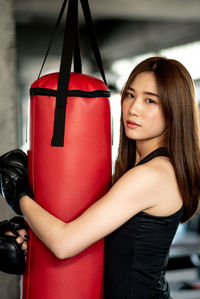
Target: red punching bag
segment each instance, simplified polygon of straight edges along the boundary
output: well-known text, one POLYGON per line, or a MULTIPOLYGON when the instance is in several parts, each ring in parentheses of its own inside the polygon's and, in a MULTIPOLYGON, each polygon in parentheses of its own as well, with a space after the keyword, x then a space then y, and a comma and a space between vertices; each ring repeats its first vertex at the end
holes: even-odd
MULTIPOLYGON (((70 73, 73 49, 77 50, 78 0, 69 0, 64 43, 59 73, 48 74, 35 81, 31 86, 30 115, 30 149, 28 153, 29 178, 34 194, 34 200, 52 214, 66 222, 72 221, 94 202, 105 194, 110 186, 111 178, 111 131, 110 108, 108 98, 110 94, 108 88, 104 82, 96 78, 76 72, 70 73), (70 35, 70 46, 67 42, 70 35)), ((74 257, 63 260, 57 259, 35 235, 30 229, 30 236, 26 270, 23 280, 23 299, 81 299, 103 299, 103 292, 104 240, 100 240, 74 257)), ((102 75, 105 80, 96 41, 93 35, 89 10, 87 0, 81 0, 82 6, 92 43, 92 48, 102 75)))

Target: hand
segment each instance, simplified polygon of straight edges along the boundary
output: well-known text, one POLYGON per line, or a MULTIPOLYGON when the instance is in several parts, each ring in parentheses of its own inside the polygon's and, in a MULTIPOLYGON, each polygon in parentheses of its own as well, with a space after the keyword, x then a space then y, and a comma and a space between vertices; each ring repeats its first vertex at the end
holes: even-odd
POLYGON ((24 218, 20 216, 16 216, 9 220, 10 221, 6 220, 0 223, 0 236, 4 236, 6 235, 10 236, 14 236, 17 238, 15 239, 18 244, 21 244, 21 248, 24 252, 25 256, 27 253, 27 248, 28 232, 28 228, 26 224, 24 222, 24 218))
POLYGON ((21 149, 17 149, 9 152, 5 154, 0 157, 0 191, 2 195, 10 206, 16 213, 20 215, 22 214, 20 208, 19 202, 23 195, 28 195, 33 198, 32 193, 29 188, 28 181, 27 160, 27 156, 21 149))
POLYGON ((25 267, 25 256, 27 252, 27 226, 25 225, 23 217, 15 216, 10 221, 6 220, 0 223, 0 271, 12 274, 16 274, 20 275, 24 273, 25 267))
MULTIPOLYGON (((24 229, 20 229, 22 230, 17 230, 17 232, 19 236, 15 239, 18 244, 20 244, 21 248, 24 253, 25 258, 26 260, 27 250, 27 246, 28 234, 26 230, 24 229)), ((6 233, 5 231, 5 235, 9 236, 13 236, 17 237, 10 231, 7 231, 6 233)))

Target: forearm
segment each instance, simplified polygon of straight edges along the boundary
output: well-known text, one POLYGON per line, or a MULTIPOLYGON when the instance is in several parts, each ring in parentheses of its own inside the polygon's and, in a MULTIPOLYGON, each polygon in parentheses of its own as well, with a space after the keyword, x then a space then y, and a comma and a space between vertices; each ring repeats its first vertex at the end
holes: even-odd
POLYGON ((62 246, 60 242, 63 238, 63 236, 64 228, 67 224, 63 222, 49 213, 28 196, 24 196, 20 201, 20 207, 22 212, 26 219, 26 220, 33 231, 42 242, 59 258, 60 252, 60 247, 62 246))

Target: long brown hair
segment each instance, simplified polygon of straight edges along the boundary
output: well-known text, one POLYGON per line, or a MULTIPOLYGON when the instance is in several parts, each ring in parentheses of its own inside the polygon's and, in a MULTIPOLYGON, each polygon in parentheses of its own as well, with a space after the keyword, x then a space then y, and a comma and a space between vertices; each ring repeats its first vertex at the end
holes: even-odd
MULTIPOLYGON (((184 205, 184 213, 181 221, 185 222, 195 214, 198 208, 200 191, 200 149, 198 123, 197 103, 195 98, 195 94, 193 81, 190 75, 184 66, 178 61, 161 57, 153 57, 145 60, 135 67, 129 77, 122 91, 121 103, 123 102, 127 89, 138 74, 142 72, 150 71, 154 73, 156 78, 158 88, 158 92, 162 107, 166 123, 165 140, 171 162, 174 168, 180 192, 182 196, 184 205)), ((121 115, 120 140, 117 160, 115 164, 115 171, 112 182, 116 182, 124 173, 135 165, 136 151, 136 146, 135 141, 128 138, 125 133, 124 128, 122 114, 121 115)))

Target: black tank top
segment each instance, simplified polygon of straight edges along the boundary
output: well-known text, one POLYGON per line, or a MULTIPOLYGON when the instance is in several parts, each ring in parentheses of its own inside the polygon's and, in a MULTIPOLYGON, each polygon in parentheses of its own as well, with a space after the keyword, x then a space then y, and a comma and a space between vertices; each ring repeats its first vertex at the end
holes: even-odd
MULTIPOLYGON (((130 219, 118 229, 106 237, 105 244, 104 299, 170 299, 170 294, 168 284, 165 278, 165 273, 168 260, 169 250, 183 212, 183 207, 172 215, 164 217, 154 216, 141 211, 130 219)), ((155 157, 160 156, 167 156, 167 150, 164 148, 159 148, 151 153, 136 165, 141 165, 155 157)))

